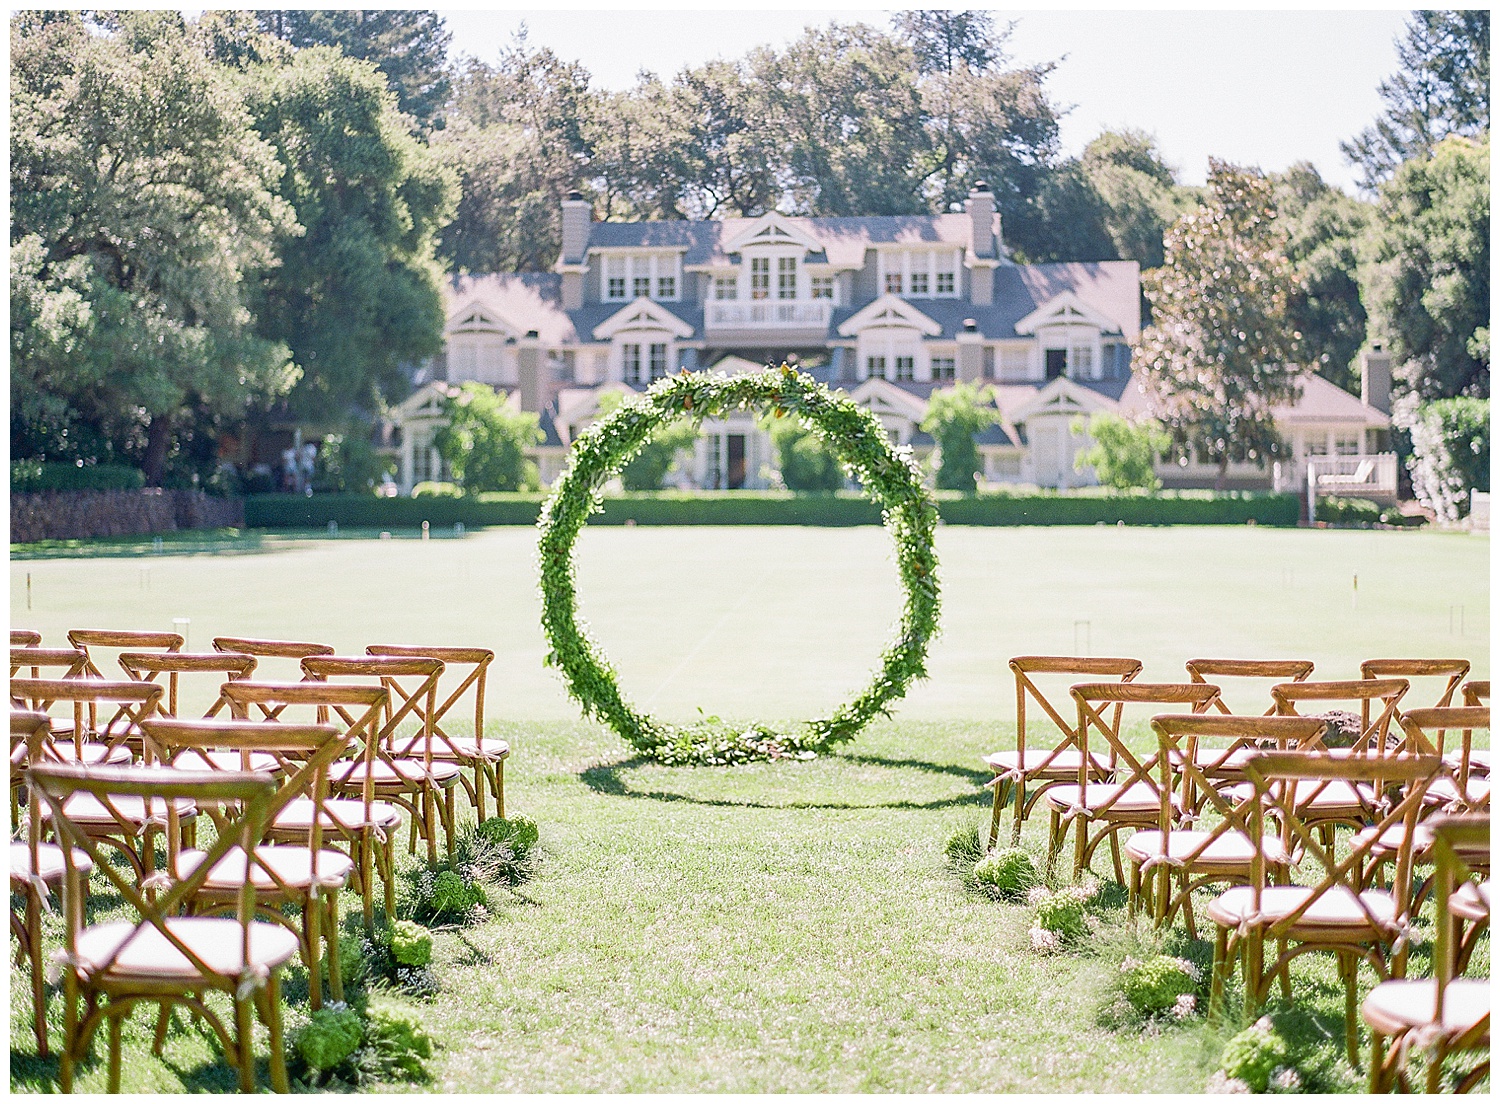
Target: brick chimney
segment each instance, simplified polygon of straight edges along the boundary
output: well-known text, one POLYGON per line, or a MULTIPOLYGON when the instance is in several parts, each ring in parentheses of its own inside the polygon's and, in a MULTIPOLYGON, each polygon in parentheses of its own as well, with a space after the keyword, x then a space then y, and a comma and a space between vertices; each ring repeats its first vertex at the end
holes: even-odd
POLYGON ((541 411, 545 384, 542 373, 541 354, 538 330, 529 330, 519 344, 517 352, 518 387, 521 410, 532 412, 541 411))
POLYGON ((1382 342, 1377 341, 1360 353, 1361 379, 1361 401, 1387 415, 1391 413, 1392 365, 1391 355, 1384 347, 1382 342))
POLYGON ((975 182, 964 207, 970 216, 972 227, 971 234, 972 250, 975 257, 984 258, 997 258, 997 252, 993 226, 995 210, 994 198, 989 186, 984 180, 975 182))
POLYGON ((592 219, 592 205, 577 191, 571 191, 562 203, 561 228, 561 263, 566 264, 578 264, 583 262, 588 244, 592 219))
POLYGON ((964 318, 961 330, 956 334, 957 352, 956 377, 959 382, 976 382, 983 378, 983 336, 978 329, 976 320, 972 318, 964 318))

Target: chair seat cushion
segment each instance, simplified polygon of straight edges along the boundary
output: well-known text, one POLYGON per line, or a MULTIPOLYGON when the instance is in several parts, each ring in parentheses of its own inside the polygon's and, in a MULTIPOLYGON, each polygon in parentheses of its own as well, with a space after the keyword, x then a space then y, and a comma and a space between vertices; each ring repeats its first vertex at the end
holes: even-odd
MULTIPOLYGON (((1382 890, 1368 890, 1356 896, 1347 886, 1335 885, 1319 894, 1305 913, 1297 919, 1289 930, 1291 934, 1326 934, 1346 930, 1357 936, 1360 928, 1373 935, 1371 918, 1381 924, 1389 923, 1396 914, 1395 904, 1390 894, 1382 890)), ((1215 923, 1227 927, 1236 927, 1254 912, 1253 889, 1248 886, 1238 886, 1227 890, 1208 905, 1208 913, 1215 923)), ((1262 890, 1261 915, 1267 923, 1288 917, 1306 901, 1313 889, 1301 886, 1267 886, 1262 890)))
MULTIPOLYGON (((36 868, 33 872, 29 845, 22 843, 12 843, 10 847, 10 871, 13 885, 19 880, 24 885, 34 874, 47 883, 60 883, 65 877, 65 860, 62 848, 54 844, 38 843, 36 868)), ((94 868, 93 860, 82 850, 73 848, 74 864, 82 875, 87 877, 94 868)))
POLYGON ((368 771, 376 787, 391 786, 409 788, 430 784, 442 786, 456 781, 461 770, 455 763, 435 761, 429 767, 417 759, 397 759, 389 761, 381 759, 368 766, 364 763, 339 764, 335 773, 330 771, 330 784, 340 789, 361 785, 368 771))
MULTIPOLYGON (((152 798, 148 814, 145 798, 126 795, 109 797, 109 808, 95 795, 80 792, 69 796, 64 806, 66 817, 80 826, 118 826, 121 821, 140 829, 149 817, 164 819, 167 812, 165 799, 152 798)), ((191 799, 177 797, 173 801, 179 817, 190 818, 196 816, 196 808, 191 799)), ((41 815, 44 820, 50 820, 50 809, 42 808, 41 815)))
MULTIPOLYGON (((313 885, 313 851, 305 846, 263 844, 255 848, 256 862, 251 871, 251 882, 258 889, 277 889, 277 881, 272 879, 271 870, 282 884, 294 889, 307 889, 313 885)), ((215 864, 204 884, 204 888, 212 890, 237 889, 245 882, 245 855, 241 848, 233 847, 215 864)), ((355 864, 348 856, 338 851, 323 849, 317 852, 317 884, 341 887, 347 883, 355 864)), ((185 849, 180 852, 178 873, 185 878, 195 871, 207 855, 203 850, 185 849)))
POLYGON ((89 765, 96 765, 102 762, 112 765, 121 765, 130 763, 133 758, 130 748, 123 745, 112 747, 108 744, 96 742, 85 742, 79 750, 75 751, 76 745, 70 740, 56 742, 45 758, 65 762, 82 762, 89 765))
MULTIPOLYGON (((496 739, 486 739, 481 747, 473 737, 434 737, 431 742, 431 752, 433 760, 467 762, 478 759, 497 760, 507 757, 510 751, 508 742, 496 739)), ((422 737, 416 737, 406 741, 396 740, 395 754, 408 758, 421 759, 424 750, 422 737)))
MULTIPOLYGON (((401 825, 401 817, 398 808, 385 802, 372 802, 368 820, 361 800, 334 798, 325 801, 321 822, 324 828, 342 828, 353 831, 369 827, 385 830, 401 825)), ((272 825, 278 829, 307 830, 311 828, 315 806, 311 799, 294 799, 277 814, 272 825)))
MULTIPOLYGON (((1185 829, 1172 831, 1167 837, 1171 858, 1185 860, 1193 856, 1192 863, 1205 866, 1242 865, 1248 868, 1256 850, 1250 838, 1237 831, 1226 832, 1210 842, 1211 832, 1185 829)), ((1154 829, 1135 832, 1125 844, 1125 852, 1134 860, 1144 862, 1163 854, 1163 833, 1154 829)), ((1289 859, 1280 838, 1268 836, 1262 840, 1267 862, 1283 866, 1289 859)))
POLYGON ((1461 801, 1465 804, 1475 806, 1488 803, 1490 794, 1490 786, 1488 777, 1477 777, 1471 773, 1462 795, 1456 781, 1449 778, 1437 778, 1429 787, 1426 795, 1429 801, 1445 804, 1461 801))
POLYGON ((1489 919, 1491 902, 1491 881, 1487 879, 1479 883, 1465 882, 1458 888, 1450 899, 1450 911, 1455 915, 1469 921, 1484 921, 1489 919))
POLYGON ((1148 783, 1137 782, 1127 788, 1111 783, 1091 783, 1081 789, 1077 784, 1057 786, 1046 791, 1042 799, 1058 810, 1065 812, 1078 805, 1095 811, 1113 800, 1103 815, 1142 815, 1159 813, 1161 798, 1157 789, 1148 783))
MULTIPOLYGON (((180 752, 171 760, 171 765, 180 769, 201 771, 207 769, 226 771, 238 771, 246 769, 241 752, 229 750, 207 751, 199 749, 188 749, 180 752)), ((266 752, 250 752, 248 770, 279 774, 284 772, 276 756, 266 752)))
MULTIPOLYGON (((1374 1029, 1388 1035, 1406 1029, 1433 1024, 1435 1020, 1436 983, 1430 979, 1397 979, 1383 982, 1375 986, 1365 1000, 1362 1011, 1365 1020, 1374 1029)), ((1489 982, 1485 979, 1455 979, 1446 987, 1441 1028, 1446 1035, 1460 1035, 1475 1027, 1490 1009, 1489 982)))
MULTIPOLYGON (((237 920, 226 917, 179 917, 167 919, 166 926, 218 977, 237 978, 246 966, 242 954, 242 928, 237 920)), ((144 925, 103 975, 111 980, 132 978, 195 981, 203 976, 194 964, 155 927, 144 925)), ((116 921, 85 928, 77 938, 77 956, 84 970, 91 973, 101 970, 111 955, 137 930, 137 925, 124 921, 116 921)), ((250 923, 250 964, 271 969, 281 966, 298 952, 298 936, 279 925, 263 922, 250 923)))
MULTIPOLYGON (((1031 777, 1074 779, 1083 760, 1082 752, 1072 747, 1058 751, 1042 748, 1029 748, 1024 751, 1003 751, 982 756, 983 761, 997 774, 1023 769, 1031 777)), ((1096 772, 1103 773, 1108 770, 1108 759, 1095 753, 1089 753, 1096 772)))
MULTIPOLYGON (((1301 781, 1296 783, 1296 800, 1299 813, 1311 813, 1314 817, 1339 815, 1362 816, 1369 805, 1368 790, 1363 786, 1336 779, 1325 782, 1301 781)), ((1255 793, 1252 785, 1246 783, 1230 787, 1223 792, 1230 801, 1238 803, 1248 799, 1255 793)))

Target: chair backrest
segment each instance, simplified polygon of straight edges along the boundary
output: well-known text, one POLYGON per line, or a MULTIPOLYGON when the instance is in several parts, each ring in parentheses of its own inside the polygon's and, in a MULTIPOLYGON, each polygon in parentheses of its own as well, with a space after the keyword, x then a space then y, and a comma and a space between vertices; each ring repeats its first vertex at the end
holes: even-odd
POLYGON ((1056 728, 1061 739, 1041 766, 1047 766, 1058 752, 1079 746, 1074 704, 1065 697, 1073 680, 1081 676, 1093 678, 1111 677, 1127 683, 1138 677, 1143 665, 1139 660, 1117 657, 1019 656, 1008 661, 1015 678, 1017 751, 1024 754, 1029 737, 1028 700, 1034 701, 1056 728), (1066 679, 1054 688, 1040 683, 1058 681, 1055 675, 1066 679), (1039 676, 1055 676, 1045 681, 1039 676))
POLYGON ((1464 683, 1462 689, 1463 701, 1465 705, 1475 706, 1487 704, 1490 698, 1490 679, 1470 680, 1464 683))
POLYGON ((1489 804, 1489 785, 1474 786, 1471 770, 1474 731, 1488 733, 1490 728, 1490 710, 1488 706, 1450 706, 1410 710, 1400 714, 1399 721, 1407 737, 1407 748, 1419 754, 1445 755, 1446 733, 1455 731, 1460 734, 1458 756, 1449 755, 1456 797, 1447 810, 1452 813, 1487 811, 1489 804))
MULTIPOLYGON (((1426 821, 1426 827, 1432 832, 1436 870, 1434 881, 1437 929, 1432 961, 1436 992, 1433 1022, 1442 1023, 1447 988, 1454 976, 1456 935, 1454 918, 1450 902, 1459 885, 1466 881, 1472 872, 1467 856, 1487 853, 1490 842, 1490 819, 1487 812, 1482 814, 1452 815, 1447 814, 1435 816, 1426 821)), ((1488 1037, 1488 1015, 1484 1020, 1484 1037, 1488 1037)))
POLYGON ((432 721, 436 707, 436 687, 444 669, 443 661, 428 657, 368 656, 313 656, 302 660, 302 667, 309 680, 322 681, 339 678, 373 682, 387 691, 386 714, 378 733, 377 756, 389 760, 402 724, 410 717, 420 725, 419 749, 428 767, 432 761, 432 721))
MULTIPOLYGON (((252 962, 251 937, 256 892, 251 880, 255 849, 269 818, 269 807, 279 788, 270 774, 246 772, 183 772, 159 768, 88 767, 77 764, 37 763, 26 772, 34 800, 45 802, 61 848, 64 864, 65 956, 76 959, 78 938, 83 926, 83 872, 74 850, 87 855, 137 916, 131 932, 93 967, 102 974, 143 934, 153 929, 179 952, 202 978, 222 984, 224 969, 215 970, 173 932, 169 921, 201 887, 215 866, 234 847, 239 846, 250 857, 238 895, 240 971, 252 962), (149 809, 161 808, 165 818, 168 860, 165 883, 159 894, 150 893, 99 852, 100 843, 68 816, 67 804, 75 794, 87 794, 120 817, 115 801, 123 796, 141 798, 149 809), (198 809, 219 807, 224 825, 204 859, 186 871, 176 862, 182 843, 179 803, 185 799, 198 809)), ((242 975, 239 982, 257 984, 260 979, 242 975)))
MULTIPOLYGON (((447 646, 391 645, 370 645, 366 650, 369 655, 435 659, 443 662, 446 685, 440 680, 438 692, 439 698, 432 719, 432 740, 444 742, 452 749, 452 735, 443 727, 443 719, 456 708, 466 694, 471 694, 473 702, 473 736, 480 755, 484 755, 484 712, 487 671, 494 658, 493 651, 482 648, 447 646)), ((395 686, 393 679, 392 693, 404 692, 405 688, 395 686)))
POLYGON ((1260 752, 1246 759, 1245 770, 1255 793, 1249 836, 1258 845, 1252 866, 1253 912, 1260 915, 1268 877, 1262 841, 1267 815, 1281 824, 1281 842, 1287 853, 1293 855, 1308 891, 1295 907, 1281 913, 1266 932, 1266 939, 1279 938, 1320 900, 1336 893, 1354 903, 1370 926, 1392 942, 1402 934, 1411 897, 1412 859, 1411 846, 1428 787, 1446 772, 1441 758, 1429 755, 1363 756, 1336 757, 1317 751, 1260 752), (1378 796, 1371 831, 1352 834, 1340 858, 1313 824, 1304 821, 1301 810, 1314 808, 1317 794, 1333 782, 1366 783, 1378 796), (1394 914, 1386 917, 1371 903, 1361 881, 1371 863, 1372 851, 1399 825, 1401 833, 1391 894, 1394 914))
MULTIPOLYGON (((1278 715, 1311 715, 1317 712, 1316 703, 1342 702, 1359 704, 1360 732, 1351 745, 1358 754, 1382 755, 1387 753, 1386 738, 1397 713, 1397 706, 1410 684, 1403 678, 1370 679, 1281 683, 1271 688, 1278 715), (1371 705, 1378 703, 1378 711, 1372 710, 1371 705)), ((1333 746, 1332 732, 1325 734, 1325 742, 1333 746)))
MULTIPOLYGON (((1102 735, 1117 767, 1115 781, 1121 786, 1120 795, 1131 786, 1144 783, 1159 794, 1157 773, 1158 753, 1155 747, 1140 757, 1131 749, 1124 734, 1124 706, 1129 705, 1165 706, 1187 706, 1194 713, 1203 714, 1219 696, 1217 685, 1202 683, 1084 683, 1073 686, 1070 691, 1076 707, 1079 747, 1083 754, 1077 784, 1086 785, 1092 731, 1102 735)), ((1089 802, 1096 814, 1106 811, 1114 800, 1097 803, 1089 802)))
POLYGON ((341 730, 349 754, 342 762, 350 765, 331 768, 330 777, 334 784, 347 781, 353 774, 355 764, 364 763, 362 794, 367 810, 373 800, 373 775, 370 769, 378 752, 381 723, 389 702, 389 693, 380 685, 353 685, 311 681, 291 683, 243 680, 224 684, 223 689, 235 719, 303 724, 286 718, 288 710, 309 711, 314 724, 332 724, 341 730))
POLYGON ((213 717, 228 706, 220 685, 226 680, 234 681, 251 677, 255 670, 257 661, 252 656, 236 653, 136 652, 129 651, 120 653, 119 663, 130 679, 157 684, 162 676, 166 676, 166 695, 159 709, 167 716, 180 717, 185 707, 180 692, 184 674, 212 676, 212 699, 204 692, 201 699, 212 702, 201 715, 213 717))
POLYGON ((43 670, 59 669, 63 672, 60 677, 67 678, 83 677, 87 672, 89 657, 83 650, 74 648, 61 649, 36 646, 13 646, 10 650, 10 673, 13 677, 18 671, 29 670, 31 678, 41 678, 43 670))
MULTIPOLYGON (((54 705, 61 703, 71 706, 73 726, 73 758, 81 762, 84 757, 83 745, 91 740, 106 744, 110 752, 119 747, 135 748, 138 744, 138 724, 155 711, 164 693, 162 686, 147 683, 86 678, 49 679, 12 678, 11 698, 25 702, 32 710, 49 713, 54 705)), ((66 747, 58 747, 55 741, 52 749, 63 758, 69 758, 66 747)))
POLYGON ((103 650, 137 650, 179 651, 185 642, 179 633, 143 630, 120 630, 77 629, 67 632, 69 643, 89 655, 87 674, 95 678, 110 678, 104 672, 105 667, 113 667, 103 657, 103 650))
MULTIPOLYGON (((283 780, 268 807, 268 817, 272 819, 295 798, 308 797, 322 813, 329 795, 328 777, 331 764, 348 750, 357 733, 333 725, 274 723, 214 718, 191 719, 151 718, 142 723, 143 733, 155 746, 159 755, 178 769, 196 771, 225 769, 212 753, 231 752, 240 754, 239 771, 250 771, 254 755, 271 755, 283 780)), ((323 816, 310 818, 308 845, 315 853, 322 847, 323 816)), ((263 867, 273 882, 281 882, 280 876, 268 866, 263 867)))
MULTIPOLYGON (((1309 678, 1314 668, 1312 660, 1256 660, 1196 658, 1187 660, 1185 665, 1191 682, 1211 683, 1221 687, 1221 698, 1214 705, 1218 712, 1229 714, 1234 712, 1222 696, 1227 681, 1242 679, 1301 682, 1309 678)), ((1263 715, 1272 715, 1277 709, 1273 700, 1263 715)))
POLYGON ((1406 678, 1409 684, 1407 697, 1414 697, 1423 688, 1410 685, 1412 679, 1443 680, 1436 688, 1437 696, 1429 704, 1440 707, 1450 705, 1461 684, 1471 668, 1470 661, 1465 659, 1378 658, 1361 662, 1361 676, 1366 679, 1406 678))
POLYGON ((1182 809, 1198 810, 1200 794, 1203 799, 1203 812, 1196 815, 1194 828, 1205 833, 1183 860, 1190 862, 1209 849, 1220 838, 1235 831, 1249 836, 1249 808, 1256 799, 1252 792, 1241 793, 1237 799, 1227 795, 1220 785, 1221 770, 1231 761, 1242 762, 1247 754, 1264 750, 1318 750, 1326 722, 1320 719, 1282 716, 1236 716, 1211 711, 1197 714, 1158 714, 1150 721, 1158 739, 1156 767, 1159 774, 1160 817, 1158 826, 1164 837, 1163 854, 1172 855, 1167 843, 1176 819, 1171 794, 1174 787, 1180 792, 1182 809), (1227 745, 1206 756, 1205 741, 1226 740, 1227 745), (1204 820, 1207 813, 1217 820, 1205 828, 1196 821, 1204 820))
POLYGON ((260 679, 272 681, 284 681, 302 677, 300 661, 309 656, 334 654, 335 650, 331 645, 312 642, 261 638, 249 638, 220 636, 213 639, 213 645, 216 651, 238 653, 254 656, 259 662, 260 679), (277 661, 270 664, 266 660, 277 661))
MULTIPOLYGON (((11 716, 10 781, 12 800, 12 835, 22 830, 19 822, 17 794, 25 787, 25 770, 31 763, 41 761, 50 735, 50 719, 45 713, 12 709, 11 716)), ((39 836, 40 820, 36 803, 32 802, 28 806, 27 841, 34 855, 39 836)))
POLYGON ((40 632, 33 630, 12 628, 10 632, 10 643, 12 647, 32 647, 41 645, 42 637, 40 632))

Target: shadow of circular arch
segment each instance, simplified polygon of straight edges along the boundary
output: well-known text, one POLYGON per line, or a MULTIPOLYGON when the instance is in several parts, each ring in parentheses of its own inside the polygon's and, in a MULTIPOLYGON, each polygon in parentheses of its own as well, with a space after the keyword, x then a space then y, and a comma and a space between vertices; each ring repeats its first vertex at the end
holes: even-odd
POLYGON ((592 766, 577 773, 580 781, 591 790, 602 795, 640 800, 682 803, 709 807, 799 810, 804 809, 852 810, 867 809, 937 810, 973 804, 981 792, 980 787, 992 777, 991 772, 918 759, 905 759, 863 754, 831 755, 823 758, 859 765, 918 770, 929 774, 946 775, 966 780, 976 785, 976 792, 923 802, 902 799, 884 802, 834 802, 804 801, 770 802, 695 797, 687 794, 667 791, 631 788, 623 776, 627 772, 641 766, 660 766, 651 756, 642 755, 592 766))

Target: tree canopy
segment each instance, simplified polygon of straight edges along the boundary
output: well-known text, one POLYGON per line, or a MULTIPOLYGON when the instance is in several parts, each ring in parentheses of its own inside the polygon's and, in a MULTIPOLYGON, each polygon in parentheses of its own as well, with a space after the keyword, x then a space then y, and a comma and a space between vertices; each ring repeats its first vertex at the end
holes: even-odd
POLYGON ((951 388, 933 391, 921 428, 936 438, 939 464, 935 482, 939 488, 974 493, 981 462, 974 436, 998 420, 999 414, 990 388, 960 381, 951 388))

